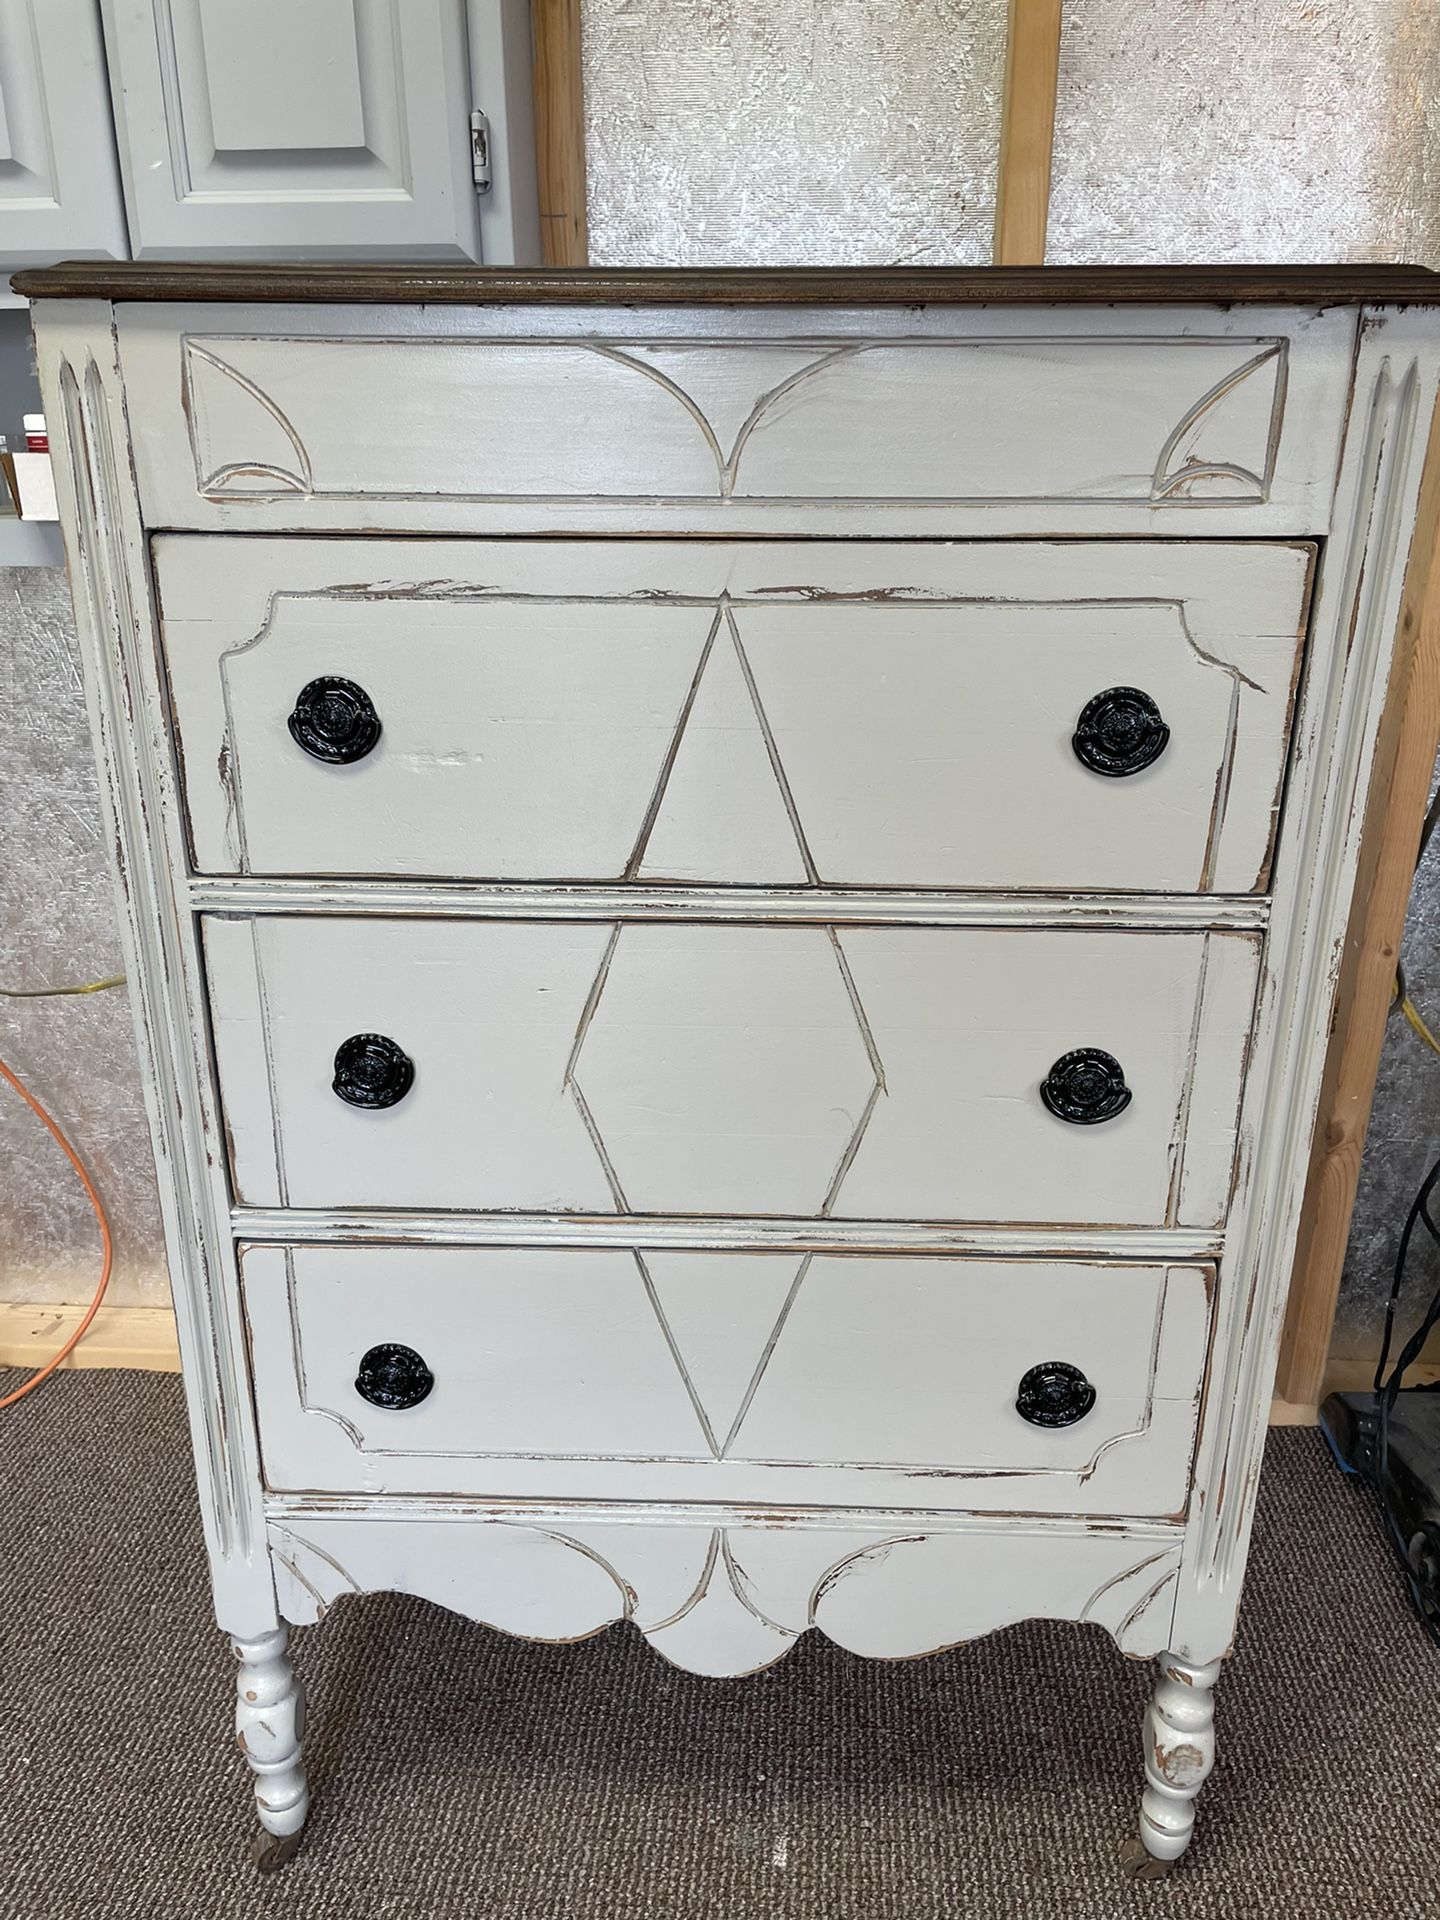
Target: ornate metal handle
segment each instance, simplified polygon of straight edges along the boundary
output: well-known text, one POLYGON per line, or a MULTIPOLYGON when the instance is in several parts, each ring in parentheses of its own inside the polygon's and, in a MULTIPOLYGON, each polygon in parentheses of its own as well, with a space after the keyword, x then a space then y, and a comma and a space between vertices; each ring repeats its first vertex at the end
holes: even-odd
POLYGON ((357 1034, 342 1042, 335 1055, 333 1091, 350 1105, 367 1109, 383 1109, 393 1106, 403 1099, 413 1084, 415 1072, 413 1061, 395 1041, 381 1034, 357 1034))
POLYGON ((1171 734, 1155 701, 1144 690, 1128 687, 1111 687, 1092 698, 1081 712, 1071 744, 1081 762, 1096 773, 1111 777, 1124 777, 1138 772, 1152 764, 1164 752, 1171 734))
POLYGON ((373 701, 363 688, 344 678, 326 677, 312 680, 301 691, 288 721, 289 732, 300 747, 312 757, 331 764, 348 764, 368 755, 381 737, 382 725, 373 701))
POLYGON ((1017 1392, 1016 1409, 1026 1421, 1049 1429, 1068 1426, 1084 1418, 1095 1405, 1096 1391, 1079 1368, 1062 1361, 1052 1361, 1033 1366, 1022 1377, 1017 1392))
POLYGON ((1106 1122, 1120 1114, 1131 1103, 1132 1091, 1126 1084, 1120 1063, 1109 1053, 1096 1048, 1082 1048, 1067 1053, 1055 1062, 1040 1088, 1041 1099, 1048 1111, 1069 1124, 1090 1125, 1106 1122))
POLYGON ((400 1410, 417 1405, 427 1397, 434 1385, 434 1376, 421 1356, 410 1347, 400 1344, 383 1344, 369 1348, 362 1357, 354 1384, 357 1392, 372 1405, 388 1410, 400 1410))

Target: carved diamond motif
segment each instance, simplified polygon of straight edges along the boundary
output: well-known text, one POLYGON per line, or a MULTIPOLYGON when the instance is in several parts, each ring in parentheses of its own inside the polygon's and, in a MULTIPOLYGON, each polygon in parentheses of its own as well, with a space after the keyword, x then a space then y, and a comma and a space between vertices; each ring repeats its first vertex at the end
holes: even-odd
POLYGON ((814 928, 646 925, 617 928, 596 983, 571 1063, 569 1083, 623 1211, 740 1214, 822 1214, 829 1211, 884 1085, 883 1072, 838 939, 832 929, 814 928))

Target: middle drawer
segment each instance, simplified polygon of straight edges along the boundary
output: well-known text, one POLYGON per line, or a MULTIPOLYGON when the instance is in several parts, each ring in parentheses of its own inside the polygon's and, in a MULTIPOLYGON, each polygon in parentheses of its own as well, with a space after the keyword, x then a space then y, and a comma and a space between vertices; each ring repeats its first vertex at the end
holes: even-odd
POLYGON ((203 924, 216 1053, 237 1199, 247 1205, 800 1217, 1217 1228, 1227 1211, 1261 940, 1257 933, 533 922, 268 915, 207 918, 203 924))

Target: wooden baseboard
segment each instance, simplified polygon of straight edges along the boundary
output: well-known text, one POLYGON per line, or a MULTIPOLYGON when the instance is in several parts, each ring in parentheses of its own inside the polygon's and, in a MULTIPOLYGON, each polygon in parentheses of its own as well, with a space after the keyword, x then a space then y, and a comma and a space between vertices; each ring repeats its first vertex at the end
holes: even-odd
MULTIPOLYGON (((1375 1360, 1371 1359, 1333 1360, 1327 1366, 1318 1403, 1290 1401, 1277 1394, 1271 1402, 1270 1426, 1312 1426, 1318 1424, 1319 1405, 1330 1393, 1368 1391, 1373 1383, 1375 1360)), ((1440 1381, 1440 1361, 1422 1362, 1409 1369, 1406 1376, 1406 1385, 1429 1385, 1440 1381)))
MULTIPOLYGON (((81 1342, 62 1364, 63 1368, 123 1368, 170 1372, 179 1372, 179 1359, 173 1312, 168 1308, 103 1307, 81 1342)), ((53 1306, 0 1303, 0 1365, 33 1369, 44 1365, 72 1333, 86 1310, 79 1306, 53 1306)))
POLYGON ((1277 1395, 1272 1399, 1269 1420, 1270 1427, 1313 1426, 1318 1425, 1318 1408, 1317 1404, 1292 1402, 1277 1395))
MULTIPOLYGON (((155 1308, 104 1307, 78 1348, 62 1363, 64 1368, 128 1368, 147 1371, 178 1372, 180 1364, 173 1315, 169 1307, 155 1308)), ((77 1306, 54 1307, 0 1303, 0 1366, 35 1368, 43 1366, 76 1326, 84 1310, 77 1306)), ((1330 1392, 1362 1390, 1370 1386, 1375 1362, 1365 1360, 1333 1361, 1327 1369, 1321 1399, 1330 1392)), ((1271 1402, 1271 1426, 1315 1426, 1318 1421, 1318 1403, 1292 1402, 1277 1395, 1271 1402)), ((1440 1362, 1418 1364, 1408 1377, 1413 1385, 1440 1381, 1440 1362)))

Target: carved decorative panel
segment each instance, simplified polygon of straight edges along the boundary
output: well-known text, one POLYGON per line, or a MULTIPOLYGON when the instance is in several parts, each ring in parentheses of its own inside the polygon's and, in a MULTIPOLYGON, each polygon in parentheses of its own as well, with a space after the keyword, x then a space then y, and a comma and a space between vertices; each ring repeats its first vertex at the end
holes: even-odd
POLYGON ((183 344, 184 401, 198 493, 211 500, 454 494, 471 499, 613 497, 948 500, 1075 496, 1094 502, 1266 502, 1273 483, 1284 404, 1288 351, 1283 339, 953 341, 684 345, 638 339, 615 345, 564 341, 491 342, 194 336, 183 344))
POLYGON ((303 1516, 273 1521, 270 1531, 282 1614, 296 1624, 315 1623, 339 1598, 374 1589, 409 1591, 502 1630, 539 1640, 572 1641, 627 1620, 673 1665, 711 1675, 737 1675, 774 1664, 812 1627, 855 1653, 890 1659, 929 1653, 1038 1614, 1099 1625, 1133 1658, 1153 1656, 1167 1644, 1181 1550, 1178 1542, 1145 1533, 929 1531, 898 1533, 852 1528, 644 1527, 617 1523, 531 1526, 510 1522, 391 1521, 303 1516))

